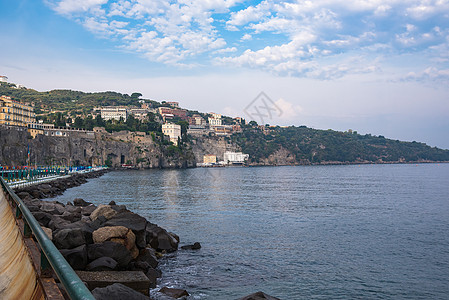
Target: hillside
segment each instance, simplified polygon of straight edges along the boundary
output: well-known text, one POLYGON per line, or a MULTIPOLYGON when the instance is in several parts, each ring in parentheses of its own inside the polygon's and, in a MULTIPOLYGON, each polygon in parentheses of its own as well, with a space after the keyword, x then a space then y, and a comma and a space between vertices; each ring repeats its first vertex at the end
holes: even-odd
MULTIPOLYGON (((449 161, 449 150, 443 150, 417 142, 404 142, 384 138, 383 136, 361 135, 354 132, 341 132, 330 130, 316 130, 305 126, 295 127, 269 127, 259 126, 253 121, 246 125, 242 124, 242 132, 234 134, 221 140, 205 136, 201 138, 182 135, 184 147, 198 149, 195 154, 197 162, 201 162, 203 154, 212 154, 221 156, 225 148, 242 151, 250 155, 249 164, 254 165, 283 165, 306 164, 407 162, 449 161)), ((0 95, 6 95, 23 102, 34 103, 36 113, 47 122, 52 122, 61 127, 67 120, 64 115, 77 116, 72 125, 74 127, 91 129, 95 126, 106 127, 108 132, 124 130, 135 131, 143 131, 154 136, 159 143, 163 143, 163 138, 160 127, 161 119, 154 115, 149 116, 145 121, 139 121, 131 117, 125 122, 104 122, 98 115, 95 119, 89 115, 95 107, 111 105, 138 106, 141 94, 137 93, 130 95, 113 92, 85 93, 80 91, 62 90, 54 90, 46 92, 39 92, 31 89, 21 88, 16 88, 14 84, 1 84, 0 89, 0 95)), ((150 100, 144 100, 153 107, 158 107, 165 104, 150 100)), ((229 124, 235 121, 231 117, 222 116, 223 122, 229 124)), ((188 110, 188 115, 198 113, 206 118, 207 114, 188 110)), ((183 120, 183 126, 189 126, 183 120)), ((178 151, 185 151, 181 147, 178 151)))
POLYGON ((299 127, 292 126, 285 128, 278 127, 262 129, 258 127, 247 126, 242 133, 233 135, 232 140, 241 147, 242 151, 250 155, 250 163, 255 164, 315 164, 338 163, 359 163, 406 162, 449 161, 449 150, 444 150, 429 146, 423 143, 413 142, 403 142, 396 140, 387 139, 382 136, 362 135, 356 133, 342 132, 330 130, 317 130, 303 126, 299 127))

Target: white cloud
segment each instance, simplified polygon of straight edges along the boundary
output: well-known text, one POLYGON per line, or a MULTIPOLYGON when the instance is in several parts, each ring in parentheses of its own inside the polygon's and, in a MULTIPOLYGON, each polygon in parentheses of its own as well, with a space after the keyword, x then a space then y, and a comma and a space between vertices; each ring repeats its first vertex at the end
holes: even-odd
POLYGON ((346 1, 334 0, 313 1, 309 0, 279 1, 263 0, 256 4, 240 8, 243 0, 200 0, 196 1, 178 0, 171 1, 153 0, 45 0, 53 10, 78 22, 91 32, 101 37, 113 39, 121 48, 136 52, 152 61, 183 67, 187 66, 208 65, 212 61, 226 66, 259 69, 280 75, 293 76, 309 76, 317 78, 334 78, 348 74, 376 71, 380 68, 365 62, 361 65, 350 65, 347 56, 365 56, 375 60, 385 55, 396 54, 407 51, 425 58, 430 62, 448 63, 447 46, 448 29, 446 24, 439 21, 448 19, 449 11, 449 0, 350 0, 346 1))
POLYGON ((297 119, 300 114, 303 110, 303 109, 300 105, 292 103, 287 101, 282 98, 281 98, 274 102, 278 108, 279 108, 282 113, 281 113, 279 118, 286 121, 293 120, 297 119))
POLYGON ((61 14, 69 14, 82 12, 86 12, 90 10, 98 9, 101 5, 106 4, 109 0, 64 0, 57 2, 53 2, 47 1, 52 7, 55 11, 61 14))

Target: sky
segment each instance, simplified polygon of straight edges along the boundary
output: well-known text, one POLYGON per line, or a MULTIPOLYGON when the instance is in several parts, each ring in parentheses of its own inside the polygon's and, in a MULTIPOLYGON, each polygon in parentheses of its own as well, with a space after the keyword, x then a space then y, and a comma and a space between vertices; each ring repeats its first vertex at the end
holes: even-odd
POLYGON ((361 134, 381 135, 394 139, 423 142, 433 146, 449 149, 449 0, 383 0, 249 1, 227 0, 164 1, 152 0, 0 0, 0 75, 7 76, 11 82, 41 91, 56 89, 70 89, 88 92, 113 91, 130 94, 139 91, 145 98, 160 101, 178 101, 183 108, 253 119, 260 124, 303 125, 317 129, 354 130, 361 134))

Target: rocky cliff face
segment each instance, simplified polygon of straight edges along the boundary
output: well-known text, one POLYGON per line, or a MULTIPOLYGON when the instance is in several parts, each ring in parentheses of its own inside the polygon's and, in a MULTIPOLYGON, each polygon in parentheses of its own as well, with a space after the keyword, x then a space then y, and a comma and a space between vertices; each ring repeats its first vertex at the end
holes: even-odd
POLYGON ((54 164, 69 165, 104 165, 107 161, 116 168, 124 164, 129 164, 144 168, 171 168, 194 167, 196 163, 192 150, 187 149, 183 151, 173 151, 169 147, 160 145, 152 140, 151 136, 139 136, 133 133, 110 134, 103 132, 97 132, 89 136, 83 133, 73 132, 67 137, 61 137, 37 135, 35 139, 31 138, 27 131, 17 128, 11 129, 0 127, 0 165, 26 165, 28 146, 30 150, 30 163, 40 165, 54 164))
POLYGON ((193 137, 191 141, 192 143, 192 149, 197 163, 203 163, 203 155, 213 155, 217 156, 217 161, 223 160, 224 152, 229 151, 241 151, 241 148, 237 145, 231 142, 229 138, 222 136, 203 136, 199 137, 193 137))
POLYGON ((304 164, 304 162, 298 162, 296 158, 296 156, 286 149, 282 147, 276 151, 268 157, 262 160, 257 163, 255 162, 251 162, 250 165, 269 165, 273 166, 280 165, 293 165, 304 164))

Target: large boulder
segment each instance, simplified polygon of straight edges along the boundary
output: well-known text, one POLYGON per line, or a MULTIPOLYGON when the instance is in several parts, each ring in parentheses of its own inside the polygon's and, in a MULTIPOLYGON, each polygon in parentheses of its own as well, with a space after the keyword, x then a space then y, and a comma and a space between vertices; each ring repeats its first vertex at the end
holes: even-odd
POLYGON ((159 292, 164 294, 173 298, 178 298, 190 296, 186 290, 181 289, 177 289, 173 288, 164 287, 160 289, 159 292))
POLYGON ((58 203, 55 203, 43 201, 41 203, 40 210, 43 212, 45 212, 49 213, 53 215, 62 215, 65 211, 65 209, 63 205, 58 203))
POLYGON ((92 294, 96 300, 121 300, 125 299, 142 300, 150 300, 150 298, 122 284, 118 283, 113 284, 103 288, 96 288, 92 290, 92 294))
POLYGON ((91 202, 88 202, 84 200, 81 198, 77 198, 73 200, 74 207, 75 206, 79 206, 83 207, 88 206, 92 204, 91 202))
POLYGON ((112 258, 108 257, 101 257, 97 259, 96 259, 87 265, 86 268, 87 271, 110 271, 114 270, 117 266, 117 262, 112 258))
POLYGON ((89 222, 86 222, 82 220, 72 223, 69 223, 63 226, 62 229, 78 229, 82 231, 84 235, 85 240, 87 244, 92 244, 93 242, 92 234, 95 229, 93 228, 89 222))
POLYGON ((139 215, 129 211, 121 211, 107 221, 102 225, 107 226, 123 226, 132 230, 136 237, 136 244, 140 249, 145 248, 147 243, 146 240, 146 232, 147 220, 143 217, 139 215))
POLYGON ((162 275, 161 271, 158 270, 153 268, 149 268, 145 274, 150 281, 150 286, 151 288, 155 288, 157 284, 157 278, 160 278, 162 275))
POLYGON ((178 240, 169 233, 164 229, 152 223, 148 223, 146 230, 146 239, 149 245, 154 249, 158 251, 175 252, 178 248, 178 240))
POLYGON ((78 228, 72 229, 68 228, 70 229, 63 229, 59 231, 54 235, 53 240, 53 241, 55 245, 58 249, 69 249, 77 247, 81 245, 86 244, 86 240, 84 234, 82 230, 78 228))
POLYGON ((93 261, 94 260, 103 257, 109 257, 114 259, 118 264, 117 268, 122 269, 126 268, 132 259, 131 253, 124 245, 110 241, 105 242, 100 244, 94 244, 88 245, 87 249, 88 255, 89 260, 93 261))
POLYGON ((78 270, 83 270, 85 269, 88 262, 88 258, 87 254, 86 245, 81 245, 81 246, 71 249, 61 249, 60 251, 61 253, 70 265, 71 265, 73 269, 78 270))
POLYGON ((156 268, 158 265, 158 261, 156 256, 154 252, 154 249, 150 248, 145 248, 140 251, 139 255, 136 259, 136 261, 143 261, 148 263, 152 268, 156 268))
POLYGON ((50 214, 45 212, 37 211, 39 212, 34 212, 32 213, 34 217, 42 227, 48 227, 49 223, 53 220, 54 216, 50 214))
POLYGON ((99 216, 103 216, 107 219, 110 219, 118 213, 113 209, 112 209, 110 205, 99 205, 90 215, 90 217, 92 221, 96 220, 99 216))
POLYGON ((122 244, 130 251, 133 258, 137 257, 139 253, 136 247, 135 242, 135 236, 133 231, 123 226, 106 226, 93 231, 93 239, 94 243, 102 243, 106 241, 110 241, 122 244))
POLYGON ((71 222, 66 220, 65 220, 59 216, 54 215, 46 227, 48 227, 54 231, 57 231, 64 228, 66 226, 72 223, 71 222))
POLYGON ((258 292, 257 292, 239 299, 240 300, 280 300, 280 299, 266 294, 260 291, 258 292))
POLYGON ((81 212, 83 216, 89 216, 95 211, 97 207, 94 205, 92 204, 85 207, 82 207, 81 212))

